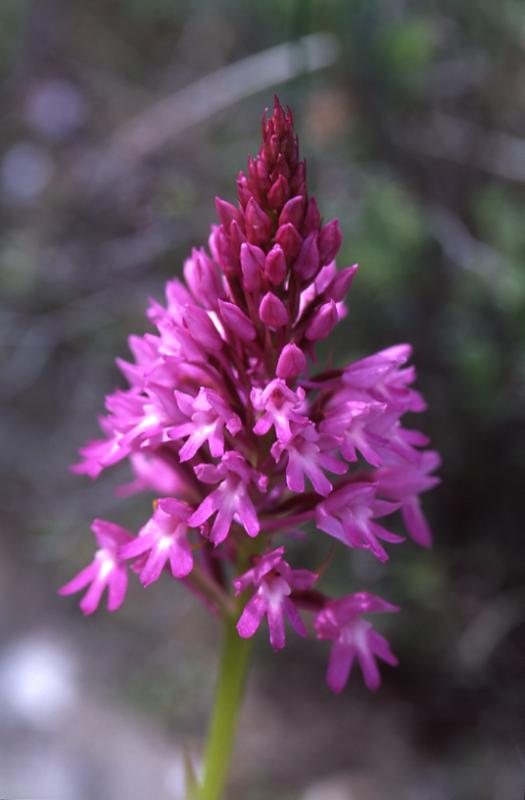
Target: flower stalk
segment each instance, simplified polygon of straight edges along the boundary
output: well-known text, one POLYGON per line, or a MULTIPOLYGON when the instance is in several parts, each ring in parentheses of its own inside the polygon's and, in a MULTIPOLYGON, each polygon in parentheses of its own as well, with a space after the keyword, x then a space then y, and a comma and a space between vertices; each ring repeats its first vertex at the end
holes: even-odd
POLYGON ((217 682, 215 702, 211 718, 205 752, 203 780, 199 795, 194 800, 219 800, 223 799, 234 744, 237 721, 242 701, 253 639, 241 639, 236 630, 236 617, 231 617, 224 622, 224 635, 222 652, 217 682))

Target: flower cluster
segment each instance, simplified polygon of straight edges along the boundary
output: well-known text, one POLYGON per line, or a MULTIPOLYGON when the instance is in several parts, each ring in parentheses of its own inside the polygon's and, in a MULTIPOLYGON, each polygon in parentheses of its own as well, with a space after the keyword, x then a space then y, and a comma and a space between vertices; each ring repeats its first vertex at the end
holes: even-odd
POLYGON ((346 313, 344 299, 358 268, 354 265, 338 271, 334 260, 342 242, 338 220, 323 223, 315 199, 307 195, 305 162, 299 160, 291 113, 276 100, 272 115, 263 119, 261 149, 238 178, 238 205, 216 199, 219 224, 212 226, 208 249, 194 249, 183 267, 184 281, 174 279, 167 283, 165 306, 152 302, 147 314, 156 332, 129 338, 133 361, 117 361, 130 386, 106 398, 107 415, 100 422, 105 437, 86 445, 74 470, 95 478, 107 467, 127 458, 135 477, 120 492, 150 491, 156 496, 151 517, 135 537, 111 522, 97 520, 92 527, 99 547, 92 564, 59 591, 66 595, 89 587, 80 605, 85 614, 94 612, 107 586, 109 611, 120 607, 126 591, 129 566, 147 587, 166 571, 195 590, 214 611, 229 613, 237 609, 239 636, 252 637, 266 616, 274 649, 285 645, 285 619, 303 637, 309 632, 299 611, 312 613, 316 638, 333 642, 327 680, 333 691, 342 691, 356 656, 368 687, 375 690, 380 680, 375 658, 397 663, 387 643, 362 616, 368 613, 397 611, 396 607, 364 591, 331 600, 317 587, 321 577, 313 570, 292 568, 285 558, 285 542, 293 539, 299 525, 310 523, 314 536, 329 536, 351 549, 366 549, 382 563, 388 559, 388 547, 404 540, 384 519, 399 511, 410 536, 420 545, 430 546, 430 531, 421 510, 419 496, 438 482, 432 473, 440 462, 436 452, 424 449, 428 440, 419 432, 401 426, 405 412, 421 412, 426 404, 413 386, 415 376, 409 344, 393 346, 343 367, 307 376, 317 342, 327 337, 346 313))

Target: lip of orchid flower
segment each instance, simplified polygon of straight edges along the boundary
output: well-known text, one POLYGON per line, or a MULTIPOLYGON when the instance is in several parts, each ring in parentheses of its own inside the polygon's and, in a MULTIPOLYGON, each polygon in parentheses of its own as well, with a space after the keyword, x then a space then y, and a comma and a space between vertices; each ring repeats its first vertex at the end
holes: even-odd
POLYGON ((424 411, 424 399, 413 387, 416 371, 408 363, 412 352, 409 344, 394 345, 345 366, 308 377, 308 366, 318 342, 328 337, 347 311, 343 300, 355 277, 357 264, 338 271, 335 260, 342 238, 338 220, 323 223, 315 198, 308 196, 305 164, 301 161, 292 116, 276 99, 272 113, 263 117, 261 148, 237 178, 238 204, 215 198, 219 224, 212 225, 207 249, 194 247, 183 267, 184 280, 167 281, 165 305, 152 299, 146 313, 156 332, 129 338, 131 360, 117 362, 130 387, 111 394, 106 401, 106 416, 99 420, 104 435, 81 450, 81 461, 73 469, 94 478, 118 461, 128 460, 136 478, 120 489, 120 495, 152 490, 158 497, 153 514, 135 537, 112 523, 97 521, 93 528, 99 548, 93 562, 60 591, 66 595, 89 587, 81 605, 86 614, 94 612, 107 586, 109 610, 116 610, 125 596, 128 564, 146 587, 168 572, 225 614, 241 608, 238 630, 241 637, 252 636, 266 616, 272 645, 278 650, 285 644, 285 618, 303 636, 307 631, 296 607, 317 611, 315 627, 318 638, 333 640, 327 682, 340 692, 357 657, 369 689, 379 685, 376 658, 395 663, 388 645, 361 615, 398 609, 366 592, 331 601, 311 586, 319 580, 315 572, 293 568, 285 558, 284 546, 271 550, 274 535, 293 537, 299 524, 316 521, 318 537, 371 551, 383 563, 389 557, 383 545, 404 540, 379 524, 378 519, 399 512, 408 532, 419 545, 428 546, 432 537, 420 505, 420 495, 435 485, 439 458, 421 433, 402 427, 404 413, 424 411), (249 554, 263 552, 245 573, 237 574, 249 554), (246 589, 253 593, 241 609, 246 589), (233 588, 226 580, 233 572, 233 588))
POLYGON ((322 444, 329 444, 329 449, 333 450, 336 441, 331 437, 321 437, 316 431, 314 426, 311 422, 306 425, 292 427, 293 437, 286 442, 278 440, 272 445, 271 454, 278 463, 283 454, 287 453, 286 474, 286 482, 290 491, 300 493, 304 492, 305 484, 305 476, 309 479, 315 491, 319 494, 325 496, 331 493, 333 487, 330 481, 325 477, 324 470, 340 475, 347 471, 348 466, 335 457, 329 452, 323 452, 322 444))
POLYGON ((269 383, 263 390, 256 388, 252 389, 250 399, 255 409, 264 412, 257 422, 253 429, 254 433, 258 435, 265 435, 274 425, 277 438, 281 443, 286 444, 293 436, 291 428, 292 423, 299 427, 309 425, 309 418, 299 412, 304 403, 305 393, 300 386, 296 392, 290 389, 284 380, 277 378, 269 383))
POLYGON ((208 494, 188 520, 191 527, 199 527, 217 512, 210 534, 210 540, 217 546, 228 536, 233 521, 237 518, 249 537, 255 537, 259 533, 260 525, 255 507, 249 493, 248 487, 249 483, 255 483, 260 491, 265 491, 267 482, 266 476, 259 475, 248 465, 243 456, 235 451, 227 451, 219 465, 200 464, 195 467, 196 476, 204 483, 215 483, 220 482, 218 488, 208 494))
POLYGON ((179 450, 179 461, 184 462, 192 459, 203 444, 207 441, 212 457, 222 456, 224 452, 224 427, 232 435, 238 434, 243 426, 237 414, 233 413, 218 393, 213 390, 201 387, 196 397, 192 396, 180 391, 174 391, 179 410, 190 420, 184 423, 170 427, 170 438, 176 439, 188 437, 185 443, 179 450))
POLYGON ((305 591, 311 589, 318 579, 316 573, 303 569, 292 569, 284 559, 284 547, 279 547, 271 552, 257 558, 255 566, 234 580, 234 589, 237 597, 251 585, 255 586, 255 592, 245 606, 237 625, 238 634, 243 638, 251 638, 258 629, 264 616, 267 617, 271 645, 277 651, 285 646, 285 617, 289 620, 296 632, 301 636, 307 636, 307 630, 291 597, 293 590, 305 591))

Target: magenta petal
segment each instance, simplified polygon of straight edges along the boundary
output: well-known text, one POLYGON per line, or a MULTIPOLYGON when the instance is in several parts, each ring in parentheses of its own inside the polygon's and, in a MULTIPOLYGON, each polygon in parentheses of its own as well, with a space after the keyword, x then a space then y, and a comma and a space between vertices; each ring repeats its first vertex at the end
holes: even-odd
POLYGON ((189 527, 198 527, 204 523, 220 506, 222 495, 219 490, 215 490, 208 495, 201 503, 194 513, 189 517, 188 521, 189 527))
POLYGON ((352 646, 337 640, 332 646, 330 654, 327 675, 327 683, 330 689, 335 693, 340 693, 345 687, 349 677, 355 655, 355 651, 352 646))
POLYGON ((145 564, 140 573, 140 579, 143 585, 146 587, 158 580, 167 562, 169 555, 168 548, 157 546, 152 548, 145 564))
POLYGON ((123 546, 120 550, 120 557, 126 560, 141 555, 152 548, 157 539, 156 533, 147 533, 136 537, 131 541, 123 546))
POLYGON ((266 605, 264 600, 260 594, 256 594, 247 603, 237 624, 237 630, 241 638, 251 638, 259 628, 266 609, 266 605))
POLYGON ((176 578, 180 579, 185 577, 190 574, 193 568, 193 556, 189 542, 185 539, 180 539, 171 546, 169 557, 172 575, 176 578))
POLYGON ((375 691, 380 687, 381 680, 376 661, 370 649, 368 644, 367 644, 357 649, 357 656, 366 686, 371 691, 375 691))
POLYGON ((402 503, 401 513, 406 527, 414 541, 422 547, 429 548, 432 546, 432 534, 429 526, 422 512, 420 502, 416 496, 402 503))
POLYGON ((283 609, 282 604, 278 605, 275 605, 270 602, 267 609, 267 616, 270 635, 270 642, 273 648, 276 650, 282 649, 285 645, 285 633, 283 609))
POLYGON ((237 509, 237 513, 245 529, 249 536, 254 537, 259 533, 260 525, 256 511, 250 498, 246 495, 239 503, 237 509))
POLYGON ((298 612, 296 607, 290 598, 283 598, 283 608, 290 622, 295 630, 301 637, 308 637, 308 632, 304 623, 298 612))
POLYGON ((108 598, 107 607, 110 612, 116 611, 123 603, 127 589, 128 583, 128 576, 125 566, 117 566, 114 570, 109 583, 108 590, 108 598))
POLYGON ((73 594, 81 590, 91 582, 97 574, 96 565, 93 563, 85 568, 72 579, 64 585, 58 590, 58 594, 64 596, 73 594))
POLYGON ((103 593, 106 586, 106 581, 99 577, 97 577, 90 586, 84 597, 82 599, 79 604, 82 611, 86 616, 94 613, 98 607, 103 593))
POLYGON ((233 518, 233 509, 228 503, 219 507, 219 509, 211 530, 210 537, 214 544, 217 545, 221 543, 227 536, 230 530, 233 518))

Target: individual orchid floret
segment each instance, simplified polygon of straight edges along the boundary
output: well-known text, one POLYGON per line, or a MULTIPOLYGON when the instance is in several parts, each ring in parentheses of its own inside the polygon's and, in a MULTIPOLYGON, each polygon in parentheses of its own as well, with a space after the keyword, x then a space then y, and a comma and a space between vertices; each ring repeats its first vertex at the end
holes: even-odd
POLYGON ((260 493, 266 491, 267 479, 251 468, 242 455, 235 451, 227 451, 218 465, 200 464, 195 467, 195 472, 199 480, 208 484, 220 482, 219 486, 206 497, 189 519, 189 524, 193 527, 201 526, 213 515, 217 512, 210 534, 210 540, 217 546, 228 536, 233 521, 239 522, 249 536, 254 537, 259 533, 260 525, 257 513, 249 492, 250 483, 255 485, 260 493))
POLYGON ((190 420, 170 428, 170 436, 175 439, 189 437, 179 451, 179 458, 181 462, 187 461, 193 458, 204 442, 208 442, 210 452, 213 457, 221 457, 224 452, 224 427, 233 436, 239 433, 242 427, 241 421, 238 415, 233 412, 217 392, 211 389, 200 388, 196 398, 181 391, 176 391, 175 395, 179 409, 190 420))
POLYGON ((356 656, 368 690, 374 691, 380 686, 380 677, 376 659, 380 659, 393 666, 398 665, 398 660, 392 652, 386 639, 374 630, 371 624, 361 616, 367 613, 394 613, 400 609, 377 596, 365 592, 361 592, 337 600, 329 601, 316 617, 314 625, 317 638, 333 641, 327 674, 327 682, 332 691, 339 693, 345 688, 356 656))
POLYGON ((336 447, 336 441, 333 437, 319 436, 313 423, 303 426, 292 426, 293 437, 285 443, 279 440, 274 443, 271 452, 275 460, 279 462, 284 453, 287 457, 286 466, 286 480, 288 488, 293 492, 301 493, 305 492, 305 476, 309 479, 315 491, 319 494, 324 496, 329 495, 333 487, 323 470, 339 475, 344 474, 348 469, 347 465, 340 461, 333 453, 336 447))
POLYGON ((254 408, 258 411, 264 411, 263 415, 259 418, 252 431, 258 435, 265 435, 274 425, 277 439, 285 445, 292 437, 291 422, 300 427, 308 425, 309 421, 308 417, 298 412, 304 406, 305 392, 300 386, 295 392, 289 388, 283 379, 274 379, 264 389, 256 388, 252 389, 250 398, 254 408))
POLYGON ((380 542, 401 543, 404 538, 389 531, 374 520, 393 513, 399 508, 399 504, 377 499, 377 488, 374 483, 354 482, 336 490, 330 496, 317 506, 316 513, 317 527, 350 547, 368 549, 381 561, 387 561, 388 555, 380 542))
POLYGON ((133 538, 127 530, 111 522, 99 519, 94 519, 91 528, 99 547, 95 554, 93 562, 67 583, 59 589, 59 595, 68 595, 76 593, 89 586, 87 591, 80 603, 80 607, 85 615, 93 614, 98 607, 104 590, 108 590, 107 605, 108 611, 115 611, 121 606, 126 593, 128 582, 127 571, 119 552, 121 547, 133 538))
POLYGON ((430 547, 432 543, 432 534, 421 508, 420 494, 429 490, 439 484, 439 478, 430 474, 438 468, 441 462, 439 454, 433 450, 422 453, 418 463, 407 464, 402 462, 383 467, 375 472, 375 478, 377 482, 378 492, 388 499, 400 504, 402 517, 408 531, 415 542, 424 547, 430 547))
POLYGON ((280 547, 256 559, 255 566, 234 580, 235 594, 239 595, 252 585, 255 587, 255 592, 245 606, 237 625, 238 634, 243 638, 251 638, 258 629, 264 616, 267 617, 271 644, 274 649, 282 649, 285 644, 285 617, 289 620, 293 627, 300 636, 307 636, 307 630, 291 597, 293 590, 306 591, 312 588, 318 578, 317 574, 305 569, 292 569, 284 557, 284 547, 280 547))
POLYGON ((193 558, 190 544, 187 538, 188 522, 192 509, 189 505, 171 498, 156 500, 154 513, 152 517, 140 531, 138 536, 122 546, 120 550, 120 557, 126 560, 148 555, 141 562, 138 570, 141 581, 145 587, 158 580, 168 561, 172 575, 176 578, 185 578, 193 569, 193 558))
POLYGON ((401 369, 411 355, 412 349, 407 343, 393 346, 371 356, 358 360, 345 369, 343 377, 344 383, 355 390, 363 392, 380 402, 384 402, 403 413, 407 411, 419 412, 425 409, 426 405, 420 393, 408 387, 415 379, 415 371, 413 367, 401 369))
POLYGON ((320 425, 320 429, 323 433, 340 436, 342 440, 340 447, 342 455, 350 462, 356 462, 359 453, 371 466, 379 466, 384 462, 380 451, 388 445, 388 439, 385 435, 384 414, 386 410, 386 404, 373 401, 366 402, 355 400, 347 400, 339 403, 336 396, 336 402, 326 408, 325 417, 320 425))

